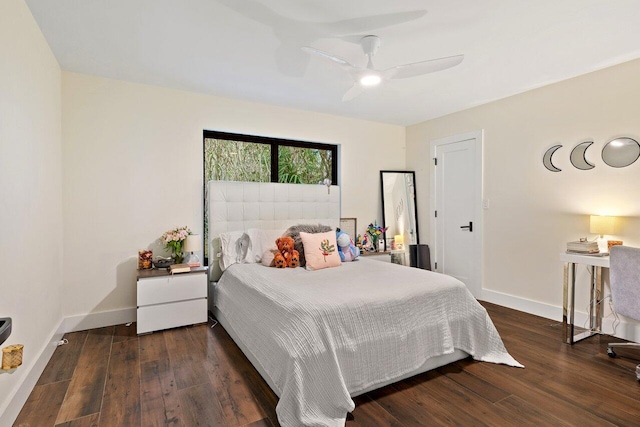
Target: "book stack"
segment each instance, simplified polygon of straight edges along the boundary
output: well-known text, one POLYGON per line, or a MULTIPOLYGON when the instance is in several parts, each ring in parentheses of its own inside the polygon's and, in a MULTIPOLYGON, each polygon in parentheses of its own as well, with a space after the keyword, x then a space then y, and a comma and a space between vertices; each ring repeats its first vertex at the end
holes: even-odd
POLYGON ((598 254, 599 250, 598 245, 596 241, 576 241, 572 242, 567 242, 567 253, 584 254, 598 254))
POLYGON ((190 272, 191 270, 190 266, 187 264, 172 264, 174 265, 170 265, 168 269, 171 274, 181 273, 190 272))

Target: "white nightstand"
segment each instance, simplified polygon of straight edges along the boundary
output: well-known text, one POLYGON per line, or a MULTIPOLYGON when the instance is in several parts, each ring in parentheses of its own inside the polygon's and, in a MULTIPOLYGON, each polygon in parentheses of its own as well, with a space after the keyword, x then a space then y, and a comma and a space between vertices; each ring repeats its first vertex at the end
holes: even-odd
POLYGON ((138 270, 137 291, 137 333, 141 334, 171 328, 205 322, 207 321, 207 267, 198 267, 187 273, 171 274, 164 270, 138 270))

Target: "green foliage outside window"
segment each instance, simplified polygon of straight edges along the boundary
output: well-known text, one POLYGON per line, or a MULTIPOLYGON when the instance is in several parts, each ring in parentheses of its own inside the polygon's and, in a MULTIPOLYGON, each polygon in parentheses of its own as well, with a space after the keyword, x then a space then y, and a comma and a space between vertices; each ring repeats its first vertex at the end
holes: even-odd
POLYGON ((205 161, 205 182, 212 180, 269 182, 271 175, 271 146, 266 144, 206 138, 204 147, 205 161))
POLYGON ((332 164, 331 151, 318 149, 286 146, 280 146, 278 150, 278 182, 285 183, 316 184, 322 183, 323 179, 331 177, 331 166, 332 164))
MULTIPOLYGON (((205 178, 207 182, 211 180, 243 181, 254 182, 269 182, 271 178, 271 145, 267 144, 206 138, 205 143, 205 178)), ((331 176, 332 154, 330 150, 288 146, 278 146, 278 182, 285 183, 316 184, 322 183, 324 179, 331 176)))

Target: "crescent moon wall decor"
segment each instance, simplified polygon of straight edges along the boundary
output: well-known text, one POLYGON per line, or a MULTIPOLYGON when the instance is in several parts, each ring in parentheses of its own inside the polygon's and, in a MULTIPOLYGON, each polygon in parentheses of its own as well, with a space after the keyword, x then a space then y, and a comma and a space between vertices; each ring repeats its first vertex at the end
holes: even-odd
MULTIPOLYGON (((624 136, 615 138, 607 142, 602 149, 601 156, 605 164, 611 167, 617 168, 621 168, 629 166, 637 161, 640 157, 640 142, 633 138, 624 136)), ((585 141, 576 145, 572 150, 569 157, 572 165, 579 170, 592 170, 595 166, 586 159, 586 152, 589 147, 595 143, 592 141, 585 141)), ((543 164, 548 171, 559 172, 562 170, 555 166, 552 159, 556 151, 563 146, 559 144, 551 147, 543 154, 543 164)))
POLYGON ((561 145, 555 145, 547 150, 544 155, 543 158, 543 163, 545 167, 549 170, 553 172, 559 172, 562 170, 558 168, 552 163, 552 157, 555 152, 560 148, 563 146, 561 145))
POLYGON ((588 170, 593 169, 596 165, 589 163, 586 159, 586 151, 593 143, 593 141, 587 141, 579 144, 574 147, 570 155, 570 161, 574 167, 580 170, 588 170))

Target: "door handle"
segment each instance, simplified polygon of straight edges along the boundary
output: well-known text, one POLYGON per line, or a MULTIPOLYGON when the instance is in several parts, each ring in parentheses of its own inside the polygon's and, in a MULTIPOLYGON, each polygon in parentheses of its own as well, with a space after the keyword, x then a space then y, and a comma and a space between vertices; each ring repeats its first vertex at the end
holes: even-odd
POLYGON ((473 231, 473 223, 471 222, 470 221, 468 226, 462 226, 459 228, 464 229, 468 229, 470 233, 471 232, 473 231))

